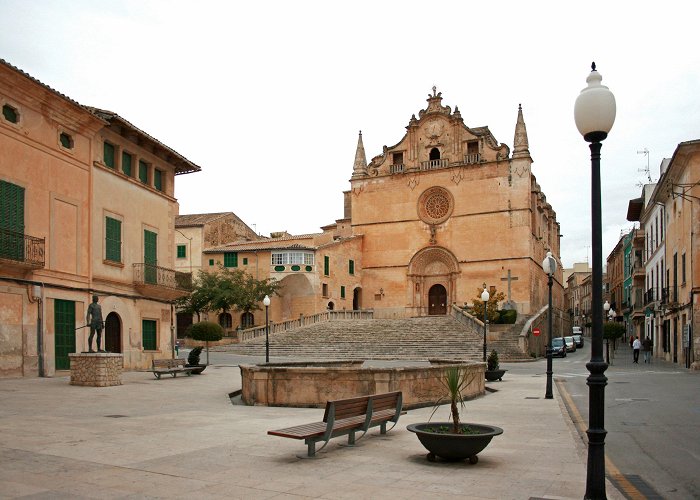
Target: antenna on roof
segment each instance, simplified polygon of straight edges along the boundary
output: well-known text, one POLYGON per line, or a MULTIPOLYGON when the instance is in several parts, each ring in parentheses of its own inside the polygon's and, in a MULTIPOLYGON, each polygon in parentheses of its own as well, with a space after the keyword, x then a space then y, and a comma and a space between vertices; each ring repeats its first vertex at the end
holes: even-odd
POLYGON ((649 183, 653 183, 652 178, 650 174, 649 157, 649 151, 646 147, 642 150, 638 150, 636 154, 641 154, 645 155, 647 159, 647 163, 646 168, 640 169, 638 169, 638 172, 645 172, 649 183))

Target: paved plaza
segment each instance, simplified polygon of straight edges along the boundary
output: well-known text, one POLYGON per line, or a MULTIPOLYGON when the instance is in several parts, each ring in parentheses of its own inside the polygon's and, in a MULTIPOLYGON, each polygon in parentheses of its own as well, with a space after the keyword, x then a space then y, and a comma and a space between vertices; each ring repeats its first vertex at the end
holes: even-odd
MULTIPOLYGON (((479 456, 479 464, 427 462, 424 449, 405 425, 427 420, 432 408, 409 410, 385 439, 375 429, 354 448, 339 447, 344 438, 333 439, 317 460, 302 460, 295 457, 306 450, 303 441, 267 436, 266 431, 322 419, 323 409, 250 407, 232 403, 228 395, 242 386, 237 365, 210 365, 202 376, 155 379, 147 372, 125 372, 121 386, 103 388, 71 386, 67 377, 0 380, 0 498, 238 498, 247 499, 362 498, 413 499, 484 498, 582 498, 585 491, 586 449, 572 425, 558 392, 553 400, 544 400, 544 377, 510 373, 500 382, 486 384, 496 390, 467 403, 462 420, 493 424, 504 429, 479 456)), ((608 483, 608 498, 624 498, 608 483)), ((446 420, 448 408, 439 409, 434 419, 446 420)))

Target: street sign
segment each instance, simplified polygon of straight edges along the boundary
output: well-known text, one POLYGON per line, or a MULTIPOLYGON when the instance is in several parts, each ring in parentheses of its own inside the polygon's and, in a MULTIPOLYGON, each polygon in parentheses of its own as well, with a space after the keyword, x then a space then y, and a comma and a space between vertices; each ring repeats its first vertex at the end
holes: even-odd
POLYGON ((535 328, 534 330, 533 328, 533 335, 536 337, 540 336, 541 332, 539 328, 535 328))

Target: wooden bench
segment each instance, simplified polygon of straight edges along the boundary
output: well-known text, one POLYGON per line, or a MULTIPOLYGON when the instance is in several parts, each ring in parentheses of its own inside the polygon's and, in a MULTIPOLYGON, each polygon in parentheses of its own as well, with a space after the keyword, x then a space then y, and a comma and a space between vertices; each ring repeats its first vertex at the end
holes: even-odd
POLYGON ((390 421, 394 424, 389 430, 395 426, 402 412, 402 393, 398 391, 389 393, 358 397, 327 402, 323 419, 322 421, 267 432, 271 435, 304 440, 307 447, 307 455, 296 455, 300 458, 314 458, 316 454, 316 442, 326 441, 318 451, 322 450, 333 437, 348 435, 348 446, 354 446, 357 441, 365 435, 370 428, 379 426, 381 435, 387 434, 387 425, 390 421), (362 433, 359 437, 355 437, 358 432, 362 433))
POLYGON ((152 369, 147 371, 154 373, 156 379, 160 379, 161 376, 165 374, 170 374, 174 377, 176 377, 178 373, 186 373, 189 377, 193 370, 197 369, 197 367, 185 367, 186 360, 181 358, 174 359, 152 359, 152 369))

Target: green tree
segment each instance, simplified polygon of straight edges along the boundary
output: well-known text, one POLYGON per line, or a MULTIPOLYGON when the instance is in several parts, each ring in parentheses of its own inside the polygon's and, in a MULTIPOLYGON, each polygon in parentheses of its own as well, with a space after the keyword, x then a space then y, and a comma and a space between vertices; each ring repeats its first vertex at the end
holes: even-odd
POLYGON ((200 341, 205 341, 207 356, 207 366, 209 363, 209 341, 219 341, 223 336, 223 328, 218 323, 206 321, 195 323, 188 328, 187 333, 192 339, 200 341))
POLYGON ((218 274, 205 272, 200 270, 198 275, 194 281, 192 291, 187 295, 175 300, 175 305, 178 311, 191 314, 196 314, 198 323, 201 320, 201 313, 208 310, 213 296, 213 292, 218 286, 219 279, 218 274))
POLYGON ((603 338, 606 339, 611 340, 613 344, 613 349, 617 348, 616 347, 617 339, 621 338, 625 332, 625 328, 623 324, 612 321, 603 323, 603 338))
MULTIPOLYGON (((495 323, 499 318, 498 303, 505 299, 505 294, 502 292, 489 293, 491 294, 487 303, 487 316, 490 323, 495 323)), ((484 304, 481 299, 481 295, 483 291, 483 288, 477 288, 476 297, 473 301, 470 312, 473 316, 483 321, 484 315, 484 304)))

